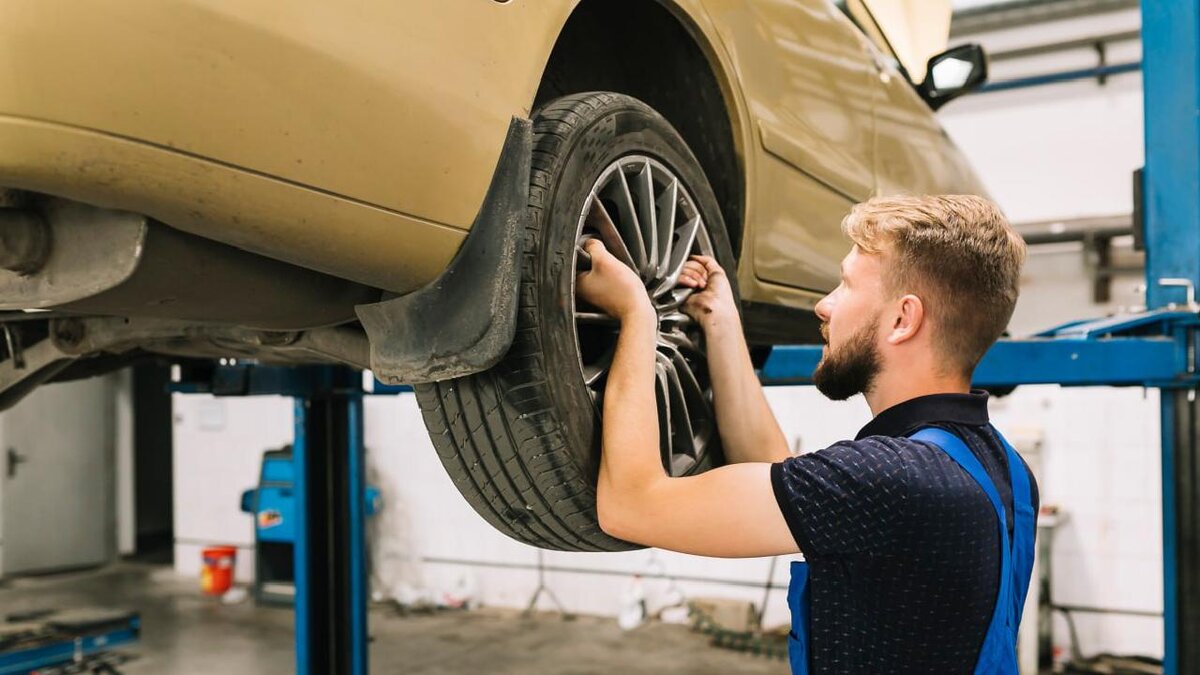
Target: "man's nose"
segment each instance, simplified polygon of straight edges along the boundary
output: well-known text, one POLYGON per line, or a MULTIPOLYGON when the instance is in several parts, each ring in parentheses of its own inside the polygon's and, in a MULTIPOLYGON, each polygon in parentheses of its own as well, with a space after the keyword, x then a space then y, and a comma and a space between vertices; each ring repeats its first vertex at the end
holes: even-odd
POLYGON ((830 319, 830 296, 826 295, 816 304, 814 311, 818 318, 827 323, 830 319))

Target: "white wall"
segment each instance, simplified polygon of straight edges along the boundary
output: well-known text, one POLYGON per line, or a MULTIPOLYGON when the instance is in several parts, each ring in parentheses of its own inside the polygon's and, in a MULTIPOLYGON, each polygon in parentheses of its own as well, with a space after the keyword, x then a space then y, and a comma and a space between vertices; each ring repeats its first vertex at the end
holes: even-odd
MULTIPOLYGON (((971 96, 949 103, 939 114, 942 123, 980 173, 986 186, 1014 222, 1131 213, 1131 172, 1143 164, 1141 73, 1114 75, 1103 88, 1091 80, 971 96)), ((1141 23, 1137 9, 966 38, 997 51, 1137 29, 1141 23)), ((1097 62, 1094 50, 1084 48, 1058 54, 995 62, 990 71, 991 81, 1093 67, 1097 62)), ((1110 45, 1108 57, 1110 64, 1140 60, 1140 45, 1136 40, 1110 45)))
POLYGON ((254 534, 252 516, 239 511, 241 491, 257 486, 262 453, 290 443, 292 438, 292 399, 275 396, 239 398, 216 398, 205 395, 177 395, 173 397, 174 423, 174 504, 175 568, 181 574, 199 578, 202 548, 211 545, 232 545, 238 548, 235 577, 239 582, 252 580, 254 534))

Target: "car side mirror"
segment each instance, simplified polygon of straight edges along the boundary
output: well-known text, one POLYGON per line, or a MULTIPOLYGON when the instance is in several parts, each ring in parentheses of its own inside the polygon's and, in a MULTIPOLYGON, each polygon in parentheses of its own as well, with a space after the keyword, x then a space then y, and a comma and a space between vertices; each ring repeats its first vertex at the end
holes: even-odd
POLYGON ((918 92, 931 108, 936 110, 948 102, 979 87, 987 78, 987 59, 983 49, 980 45, 972 43, 952 48, 929 59, 925 79, 918 88, 918 92))

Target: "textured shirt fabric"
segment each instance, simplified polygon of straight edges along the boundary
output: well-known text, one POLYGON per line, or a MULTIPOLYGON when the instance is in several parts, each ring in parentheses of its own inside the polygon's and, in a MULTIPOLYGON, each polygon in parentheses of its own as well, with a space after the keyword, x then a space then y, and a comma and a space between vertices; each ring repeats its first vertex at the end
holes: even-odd
MULTIPOLYGON (((995 510, 977 482, 939 447, 905 437, 929 425, 957 434, 979 460, 997 488, 1012 530, 1012 492, 1005 449, 988 422, 986 392, 942 394, 912 399, 880 413, 855 438, 815 452, 790 458, 771 467, 771 479, 776 499, 809 567, 811 673, 933 673, 949 675, 972 672, 992 615, 999 585, 1000 543, 995 510)), ((1036 482, 1029 475, 1035 512, 1039 503, 1036 482)))

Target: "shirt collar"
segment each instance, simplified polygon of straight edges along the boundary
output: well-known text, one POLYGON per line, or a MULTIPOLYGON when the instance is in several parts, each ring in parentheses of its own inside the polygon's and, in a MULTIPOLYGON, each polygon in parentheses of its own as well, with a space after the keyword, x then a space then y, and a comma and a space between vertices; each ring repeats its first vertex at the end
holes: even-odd
POLYGON ((903 437, 931 423, 945 422, 975 425, 984 425, 989 423, 987 404, 988 394, 981 390, 974 390, 967 394, 951 393, 927 395, 907 400, 882 411, 861 429, 856 438, 858 440, 871 436, 903 437))

